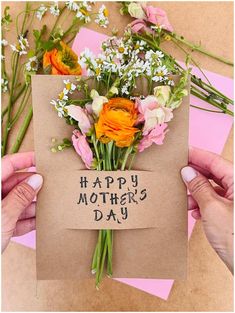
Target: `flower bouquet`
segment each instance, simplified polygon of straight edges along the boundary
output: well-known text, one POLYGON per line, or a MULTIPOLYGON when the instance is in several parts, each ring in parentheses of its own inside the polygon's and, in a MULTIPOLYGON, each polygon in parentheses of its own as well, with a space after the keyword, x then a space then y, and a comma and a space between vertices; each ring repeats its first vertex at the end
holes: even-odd
MULTIPOLYGON (((145 41, 140 41, 133 46, 130 38, 111 39, 103 43, 103 53, 95 57, 87 50, 81 56, 81 63, 86 67, 89 77, 77 77, 76 82, 72 82, 68 79, 64 80, 64 87, 57 99, 52 99, 51 103, 57 112, 59 117, 65 119, 68 124, 74 127, 71 140, 67 138, 61 143, 52 145, 51 152, 62 151, 67 148, 73 146, 76 152, 81 158, 88 169, 100 171, 131 170, 136 154, 142 152, 153 144, 162 145, 168 129, 168 124, 174 117, 173 111, 179 107, 183 98, 187 93, 188 78, 190 70, 185 70, 180 78, 175 81, 173 76, 166 70, 164 54, 160 51, 144 51, 145 41), (147 80, 148 90, 148 95, 140 94, 137 86, 147 80)), ((91 271, 96 277, 96 287, 98 288, 103 274, 105 263, 107 264, 107 275, 112 277, 113 267, 112 261, 113 241, 113 231, 109 229, 99 231, 98 238, 91 263, 91 271)))

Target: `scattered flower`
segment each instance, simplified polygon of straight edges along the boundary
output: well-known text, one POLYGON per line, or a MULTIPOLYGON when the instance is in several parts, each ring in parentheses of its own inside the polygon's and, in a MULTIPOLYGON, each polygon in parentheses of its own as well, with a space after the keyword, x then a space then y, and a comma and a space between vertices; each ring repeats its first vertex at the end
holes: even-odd
POLYGON ((61 50, 55 49, 45 52, 44 56, 43 57, 43 67, 44 71, 48 74, 59 75, 81 75, 82 72, 81 67, 78 62, 78 57, 72 49, 63 42, 62 41, 60 42, 61 50))
POLYGON ((108 14, 108 10, 105 5, 102 5, 99 10, 99 12, 95 20, 95 21, 98 25, 102 27, 107 28, 108 23, 109 25, 108 14))
POLYGON ((162 9, 151 6, 143 6, 146 16, 145 20, 163 28, 171 32, 173 31, 173 28, 169 22, 166 12, 163 10, 162 9))
POLYGON ((93 99, 91 107, 92 107, 92 111, 97 115, 95 116, 99 116, 100 112, 103 108, 103 105, 108 102, 108 99, 106 97, 102 96, 99 95, 97 91, 93 89, 92 91, 91 89, 91 98, 93 99))
POLYGON ((137 98, 136 101, 136 105, 140 114, 137 120, 144 121, 143 135, 147 133, 151 130, 157 125, 165 123, 170 121, 173 117, 172 109, 165 106, 165 104, 163 105, 157 102, 157 98, 154 96, 150 95, 145 98, 146 99, 141 99, 137 98))
POLYGON ((138 19, 142 19, 146 18, 146 15, 142 7, 141 3, 139 3, 131 2, 128 6, 128 11, 131 16, 138 19))
POLYGON ((171 95, 171 87, 169 86, 158 86, 154 88, 154 96, 156 97, 157 101, 161 106, 165 106, 169 100, 171 95))
POLYGON ((70 105, 66 107, 68 116, 72 117, 74 120, 78 121, 78 125, 81 131, 84 135, 89 132, 90 128, 91 128, 91 124, 90 120, 87 115, 84 109, 83 109, 79 106, 74 105, 70 105))
POLYGON ((25 66, 27 71, 30 72, 36 72, 38 70, 39 62, 36 56, 34 56, 30 58, 29 59, 25 66))
POLYGON ((11 44, 10 46, 14 52, 20 53, 18 54, 20 55, 27 54, 26 50, 29 45, 27 38, 26 38, 22 35, 20 35, 18 39, 18 43, 13 45, 11 44))
POLYGON ((2 39, 1 42, 2 47, 3 46, 7 46, 8 45, 8 41, 6 39, 2 39))
POLYGON ((39 8, 38 8, 36 12, 36 16, 40 21, 42 18, 45 14, 47 10, 47 9, 44 4, 41 4, 39 8))
POLYGON ((90 13, 89 13, 91 10, 91 6, 85 1, 82 2, 78 4, 78 8, 76 10, 77 14, 76 12, 76 17, 78 18, 85 23, 87 23, 91 21, 90 13))
POLYGON ((104 104, 103 108, 100 113, 98 121, 95 125, 97 139, 104 143, 107 143, 112 140, 115 141, 116 147, 129 147, 132 143, 134 139, 134 135, 139 131, 138 128, 135 128, 134 125, 137 119, 137 113, 134 102, 125 98, 113 98, 108 101, 109 102, 104 104))
POLYGON ((6 93, 8 90, 8 80, 4 78, 2 78, 1 81, 1 88, 3 93, 6 93))
POLYGON ((74 90, 75 92, 76 88, 76 85, 72 83, 71 83, 69 79, 65 80, 63 80, 63 81, 65 85, 65 89, 66 89, 68 93, 72 94, 74 90))
POLYGON ((81 134, 78 130, 74 130, 73 133, 72 138, 72 142, 75 150, 79 156, 80 156, 84 163, 87 168, 90 169, 93 161, 93 154, 91 149, 86 139, 86 136, 81 134))
POLYGON ((59 16, 60 12, 58 5, 58 3, 59 2, 55 1, 54 6, 53 4, 50 8, 50 12, 53 16, 57 17, 55 16, 59 16))
POLYGON ((79 8, 77 3, 73 0, 68 0, 70 1, 66 1, 66 3, 65 3, 67 8, 72 11, 77 11, 79 8))
POLYGON ((138 146, 138 150, 139 152, 143 152, 145 149, 149 147, 154 143, 158 145, 162 145, 167 131, 166 128, 167 128, 167 124, 164 123, 160 125, 156 125, 150 132, 143 136, 138 146))

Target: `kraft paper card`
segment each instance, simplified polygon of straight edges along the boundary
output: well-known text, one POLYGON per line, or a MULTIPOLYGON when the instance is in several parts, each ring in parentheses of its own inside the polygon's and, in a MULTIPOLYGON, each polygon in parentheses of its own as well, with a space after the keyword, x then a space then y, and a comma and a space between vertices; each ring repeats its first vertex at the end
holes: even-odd
MULTIPOLYGON (((56 153, 50 152, 51 138, 61 139, 71 137, 72 127, 67 125, 64 120, 58 117, 50 101, 55 98, 63 88, 63 81, 67 76, 59 76, 35 75, 32 79, 32 86, 34 125, 34 134, 37 171, 44 176, 44 185, 38 197, 37 208, 37 278, 46 280, 57 279, 75 279, 92 277, 90 267, 93 253, 97 238, 97 229, 107 228, 116 229, 114 233, 114 253, 113 257, 114 277, 139 278, 185 279, 187 268, 187 200, 186 189, 180 177, 180 170, 188 161, 188 120, 189 98, 185 97, 180 108, 174 111, 175 118, 169 124, 169 131, 162 146, 153 146, 138 155, 135 161, 133 171, 102 172, 86 170, 81 160, 72 148, 56 153)), ((138 92, 146 95, 145 83, 139 83, 138 92)), ((75 80, 74 76, 69 76, 70 80, 75 80)))

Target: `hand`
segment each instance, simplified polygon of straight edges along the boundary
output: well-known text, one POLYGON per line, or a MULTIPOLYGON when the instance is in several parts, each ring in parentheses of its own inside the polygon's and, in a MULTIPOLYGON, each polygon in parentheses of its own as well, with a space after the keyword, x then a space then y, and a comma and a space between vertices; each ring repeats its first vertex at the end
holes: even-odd
POLYGON ((20 236, 34 229, 35 229, 35 203, 33 200, 40 189, 43 181, 42 176, 26 172, 19 172, 19 170, 25 169, 35 165, 34 160, 34 152, 29 152, 25 153, 19 153, 2 157, 2 252, 5 250, 12 236, 20 236))
POLYGON ((196 219, 201 219, 204 231, 209 242, 214 249, 230 270, 233 273, 233 167, 232 163, 213 153, 194 148, 190 148, 189 153, 189 165, 181 170, 181 174, 184 181, 188 188, 190 195, 188 200, 189 204, 189 210, 192 210, 192 216, 196 219), (213 186, 209 180, 212 180, 213 186))

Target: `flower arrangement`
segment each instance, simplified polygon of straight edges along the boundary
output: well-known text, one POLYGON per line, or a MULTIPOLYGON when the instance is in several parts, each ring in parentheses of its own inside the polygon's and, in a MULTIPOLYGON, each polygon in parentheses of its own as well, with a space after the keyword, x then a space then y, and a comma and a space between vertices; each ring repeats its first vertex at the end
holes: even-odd
MULTIPOLYGON (((104 4, 99 5, 98 10, 94 9, 93 2, 68 0, 64 3, 55 1, 50 3, 46 2, 41 4, 26 2, 25 8, 13 22, 10 12, 10 7, 6 6, 1 19, 2 30, 1 35, 1 88, 5 105, 2 111, 2 156, 9 152, 14 153, 19 150, 32 118, 31 93, 31 76, 39 73, 52 74, 71 74, 80 75, 81 70, 74 53, 69 49, 69 45, 73 40, 80 28, 93 20, 101 27, 107 28, 109 24, 109 12, 104 4), (40 29, 33 29, 35 19, 41 21, 48 15, 55 21, 50 30, 45 24, 40 29), (19 121, 23 114, 23 122, 20 126, 13 145, 9 148, 9 138, 15 126, 19 121), (7 36, 14 22, 16 29, 16 41, 8 44, 7 36), (5 63, 9 55, 11 66, 9 70, 5 63), (71 24, 66 28, 62 27, 67 19, 71 24), (66 54, 66 63, 60 62, 66 54)), ((196 51, 213 58, 228 65, 233 66, 233 62, 209 52, 199 45, 190 42, 182 36, 175 33, 165 11, 159 8, 139 2, 130 2, 126 1, 121 3, 120 14, 127 14, 135 20, 128 25, 124 38, 128 38, 122 42, 116 55, 117 58, 123 57, 123 64, 115 64, 109 61, 108 52, 112 51, 112 47, 107 47, 107 54, 104 60, 97 60, 99 64, 94 63, 88 70, 88 74, 93 73, 95 68, 97 78, 102 85, 105 77, 111 85, 114 75, 114 71, 123 72, 125 80, 123 78, 121 95, 128 95, 135 83, 135 74, 131 81, 128 77, 128 67, 124 59, 129 57, 128 53, 135 53, 130 62, 136 63, 132 73, 142 72, 143 59, 135 57, 136 53, 143 52, 148 52, 145 59, 143 76, 151 76, 148 80, 150 90, 152 82, 166 82, 171 87, 171 81, 168 77, 168 73, 179 75, 184 75, 184 68, 162 47, 162 43, 170 41, 186 54, 186 59, 199 68, 205 79, 203 80, 191 74, 191 82, 190 93, 217 108, 215 109, 198 108, 208 111, 233 115, 231 108, 233 101, 214 87, 191 55, 191 51, 196 51), (153 57, 151 67, 147 60, 154 52, 158 65, 154 64, 153 57), (108 78, 104 68, 111 69, 112 73, 108 78), (129 49, 132 43, 134 49, 129 49), (100 70, 103 75, 98 75, 100 70)), ((85 51, 79 63, 88 62, 89 58, 95 62, 94 58, 89 51, 85 51)), ((117 39, 112 38, 112 43, 119 44, 117 39)), ((191 103, 193 107, 198 107, 191 103)))
MULTIPOLYGON (((190 70, 185 70, 177 82, 166 67, 164 54, 159 51, 145 51, 146 42, 142 41, 133 46, 131 37, 119 38, 114 37, 103 43, 103 52, 96 57, 87 50, 82 53, 80 57, 83 67, 86 67, 89 77, 79 77, 74 81, 64 80, 64 87, 56 99, 52 99, 51 103, 60 118, 64 118, 68 124, 73 125, 74 129, 70 139, 66 138, 59 144, 53 140, 52 152, 62 151, 67 148, 73 147, 88 169, 102 171, 131 170, 136 154, 142 152, 153 144, 162 145, 168 130, 168 124, 174 117, 174 110, 181 105, 183 97, 188 94, 187 87, 190 70), (140 94, 137 84, 147 80, 147 95, 140 94)), ((100 230, 91 265, 91 271, 96 277, 96 287, 98 288, 103 275, 105 263, 107 264, 107 275, 112 277, 113 230, 100 230)))

